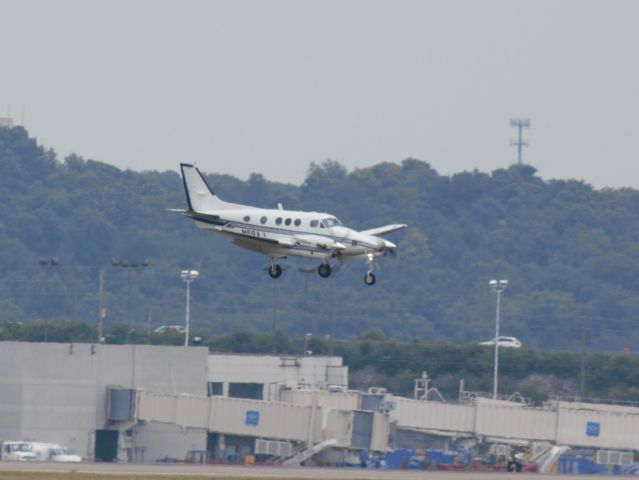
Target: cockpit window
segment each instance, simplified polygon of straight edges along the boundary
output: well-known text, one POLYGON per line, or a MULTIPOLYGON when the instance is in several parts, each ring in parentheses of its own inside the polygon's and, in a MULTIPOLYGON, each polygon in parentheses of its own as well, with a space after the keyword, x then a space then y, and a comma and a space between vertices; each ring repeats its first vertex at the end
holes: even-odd
POLYGON ((329 228, 336 226, 341 226, 342 224, 337 218, 333 217, 329 217, 322 220, 322 226, 329 228))
POLYGON ((311 227, 316 228, 318 227, 319 221, 317 220, 311 220, 310 225, 311 227))

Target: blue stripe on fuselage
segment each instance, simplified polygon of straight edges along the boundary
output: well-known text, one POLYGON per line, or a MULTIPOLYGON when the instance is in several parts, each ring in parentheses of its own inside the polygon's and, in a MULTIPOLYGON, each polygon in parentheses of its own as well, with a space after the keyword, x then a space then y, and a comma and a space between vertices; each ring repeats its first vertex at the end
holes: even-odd
MULTIPOLYGON (((241 228, 250 228, 257 231, 293 236, 297 234, 306 234, 315 235, 333 240, 339 242, 348 241, 352 243, 352 240, 348 240, 345 238, 323 233, 291 230, 260 225, 260 226, 253 224, 222 219, 215 220, 207 218, 208 219, 199 218, 196 216, 192 216, 193 219, 201 222, 220 226, 235 225, 241 228)), ((379 246, 361 242, 357 239, 357 245, 375 250, 377 250, 379 246)), ((251 238, 259 240, 259 237, 255 237, 246 235, 246 238, 251 238)), ((329 251, 332 249, 317 249, 329 251)), ((295 248, 293 247, 284 247, 287 248, 295 248)))

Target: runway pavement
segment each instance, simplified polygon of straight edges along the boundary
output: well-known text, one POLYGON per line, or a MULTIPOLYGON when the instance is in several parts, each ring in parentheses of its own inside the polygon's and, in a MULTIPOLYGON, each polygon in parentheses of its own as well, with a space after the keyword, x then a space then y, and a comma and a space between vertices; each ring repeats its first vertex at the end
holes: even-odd
MULTIPOLYGON (((517 474, 486 472, 449 472, 405 470, 381 470, 350 468, 307 468, 252 466, 205 465, 171 464, 143 464, 85 463, 25 462, 10 462, 2 461, 0 465, 0 472, 14 471, 19 472, 69 472, 105 474, 110 476, 121 475, 182 475, 213 478, 220 477, 231 477, 247 479, 312 479, 325 480, 384 479, 395 480, 506 480, 510 479, 537 480, 561 479, 566 480, 583 480, 584 476, 521 473, 517 474)), ((587 475, 588 480, 610 479, 610 477, 587 475)))

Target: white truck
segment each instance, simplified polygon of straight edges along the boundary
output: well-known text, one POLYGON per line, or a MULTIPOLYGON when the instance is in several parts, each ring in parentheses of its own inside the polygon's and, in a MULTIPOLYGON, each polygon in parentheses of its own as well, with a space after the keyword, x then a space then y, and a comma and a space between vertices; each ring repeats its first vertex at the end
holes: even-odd
POLYGON ((17 461, 43 461, 66 462, 81 462, 83 458, 67 449, 57 444, 51 443, 24 441, 6 441, 2 443, 0 460, 17 461))
POLYGON ((0 460, 5 461, 33 461, 37 460, 37 457, 33 450, 32 442, 18 441, 3 441, 1 447, 0 460))

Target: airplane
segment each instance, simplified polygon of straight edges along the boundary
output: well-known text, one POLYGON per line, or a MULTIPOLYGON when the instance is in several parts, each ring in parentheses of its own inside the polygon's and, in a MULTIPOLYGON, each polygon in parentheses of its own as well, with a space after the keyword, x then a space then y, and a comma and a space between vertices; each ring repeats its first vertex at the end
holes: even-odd
POLYGON ((338 261, 359 259, 366 261, 367 269, 364 279, 366 285, 373 285, 376 280, 373 269, 375 259, 388 253, 395 253, 396 244, 379 237, 385 234, 406 228, 407 224, 393 224, 361 231, 357 231, 346 227, 334 216, 326 213, 284 210, 282 205, 278 203, 278 209, 266 209, 225 202, 216 195, 197 167, 191 164, 180 163, 188 209, 173 209, 169 210, 193 219, 198 227, 231 237, 233 243, 243 248, 262 253, 270 258, 269 274, 274 280, 282 275, 282 268, 278 261, 289 256, 302 257, 319 260, 318 273, 323 278, 330 277, 332 270, 330 260, 338 261))

